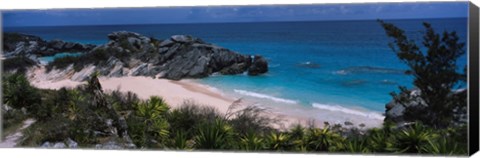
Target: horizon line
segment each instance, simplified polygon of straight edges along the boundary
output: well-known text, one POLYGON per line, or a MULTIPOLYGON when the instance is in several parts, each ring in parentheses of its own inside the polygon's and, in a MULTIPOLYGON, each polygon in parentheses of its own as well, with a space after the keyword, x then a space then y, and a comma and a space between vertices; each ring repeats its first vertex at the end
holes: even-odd
MULTIPOLYGON (((318 20, 297 20, 299 21, 291 20, 281 21, 283 20, 275 21, 276 20, 269 21, 237 21, 215 22, 190 22, 168 23, 149 23, 127 24, 89 24, 67 25, 30 25, 10 26, 2 26, 3 28, 28 27, 63 27, 84 26, 120 26, 147 25, 172 25, 193 24, 226 24, 247 23, 279 23, 286 22, 284 23, 293 22, 330 22, 351 21, 374 21, 382 18, 378 18, 374 19, 340 19, 318 20)), ((433 17, 429 18, 397 18, 381 19, 384 20, 412 20, 433 19, 458 19, 463 18, 467 19, 469 17, 433 17)))

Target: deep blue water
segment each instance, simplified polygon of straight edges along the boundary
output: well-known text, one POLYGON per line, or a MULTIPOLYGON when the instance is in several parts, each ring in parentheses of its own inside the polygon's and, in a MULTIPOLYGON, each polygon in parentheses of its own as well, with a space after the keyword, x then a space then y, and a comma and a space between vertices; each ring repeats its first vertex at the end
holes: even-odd
MULTIPOLYGON (((6 32, 19 32, 36 35, 49 40, 54 39, 95 44, 101 44, 107 42, 107 34, 116 31, 127 30, 162 39, 178 34, 189 34, 203 39, 208 42, 245 54, 259 54, 268 58, 270 70, 266 75, 254 77, 243 75, 226 76, 216 75, 203 79, 200 82, 210 85, 232 95, 268 100, 282 104, 288 104, 295 103, 304 106, 326 106, 359 107, 383 113, 385 104, 391 100, 390 92, 397 91, 399 85, 412 87, 412 77, 401 73, 408 68, 396 56, 388 46, 389 41, 379 23, 373 21, 341 21, 319 22, 288 22, 254 23, 193 24, 132 25, 108 26, 79 26, 4 28, 6 32)), ((467 24, 467 18, 452 19, 398 20, 386 20, 405 30, 408 36, 420 43, 422 38, 423 29, 422 21, 430 22, 436 31, 457 31, 461 41, 466 42, 467 24)), ((459 65, 465 65, 467 57, 462 57, 459 65)))

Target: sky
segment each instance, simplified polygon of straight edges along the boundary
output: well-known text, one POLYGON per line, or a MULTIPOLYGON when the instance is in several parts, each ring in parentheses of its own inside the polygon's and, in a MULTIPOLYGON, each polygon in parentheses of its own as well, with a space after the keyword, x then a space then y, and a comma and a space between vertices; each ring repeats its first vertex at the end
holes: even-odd
POLYGON ((230 6, 176 7, 140 8, 74 9, 26 10, 16 10, 2 11, 3 27, 34 26, 55 26, 78 25, 107 25, 130 24, 161 24, 184 23, 211 23, 234 22, 258 22, 281 21, 318 21, 341 20, 394 19, 411 19, 468 17, 468 2, 423 2, 421 3, 381 3, 347 4, 295 5, 274 5, 252 6, 230 6))

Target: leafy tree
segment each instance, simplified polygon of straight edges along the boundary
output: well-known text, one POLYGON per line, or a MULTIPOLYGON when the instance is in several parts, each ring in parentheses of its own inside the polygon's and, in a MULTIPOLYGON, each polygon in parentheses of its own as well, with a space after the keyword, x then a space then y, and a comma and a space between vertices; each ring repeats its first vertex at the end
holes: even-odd
POLYGON ((422 43, 426 50, 422 50, 414 41, 407 38, 404 31, 392 24, 379 20, 386 32, 387 36, 394 39, 390 46, 400 60, 404 62, 410 69, 409 74, 413 75, 414 79, 414 85, 419 91, 418 95, 413 93, 405 87, 400 87, 401 93, 408 96, 407 97, 394 93, 392 95, 396 101, 405 107, 405 118, 412 122, 417 120, 423 122, 424 124, 436 127, 448 127, 456 117, 455 111, 463 113, 466 105, 466 97, 458 97, 464 93, 453 92, 453 90, 460 88, 458 85, 465 81, 466 74, 457 72, 457 59, 466 53, 463 48, 465 44, 460 42, 456 32, 449 32, 445 31, 442 35, 436 33, 430 24, 424 22, 425 32, 422 43), (408 106, 413 100, 423 100, 412 106, 408 106))

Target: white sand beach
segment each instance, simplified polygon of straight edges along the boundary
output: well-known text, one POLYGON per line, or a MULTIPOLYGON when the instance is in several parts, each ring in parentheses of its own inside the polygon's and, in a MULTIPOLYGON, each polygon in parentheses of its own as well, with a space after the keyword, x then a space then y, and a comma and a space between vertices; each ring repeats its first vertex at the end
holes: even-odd
MULTIPOLYGON (((219 112, 226 113, 229 106, 239 98, 228 96, 218 90, 215 90, 211 87, 197 83, 195 80, 186 79, 178 81, 139 76, 127 76, 114 78, 100 77, 99 80, 104 91, 120 90, 122 92, 132 92, 138 95, 142 99, 147 99, 151 96, 161 96, 173 109, 181 106, 184 101, 189 100, 201 105, 207 105, 216 108, 219 112)), ((377 127, 381 126, 383 120, 350 113, 346 112, 304 107, 295 105, 289 106, 264 106, 261 108, 267 108, 269 111, 268 115, 283 120, 283 125, 275 125, 276 128, 282 129, 286 129, 292 125, 298 123, 306 125, 314 118, 316 127, 323 127, 324 122, 328 122, 331 124, 338 123, 343 125, 346 121, 351 122, 358 127, 358 125, 363 123, 366 128, 377 127)), ((68 87, 72 88, 82 84, 86 84, 86 82, 77 82, 69 79, 53 80, 47 79, 44 68, 38 68, 31 72, 29 78, 32 85, 38 88, 47 89, 59 89, 63 87, 68 87)), ((243 100, 241 104, 250 105, 255 104, 255 101, 247 100, 243 100)))

